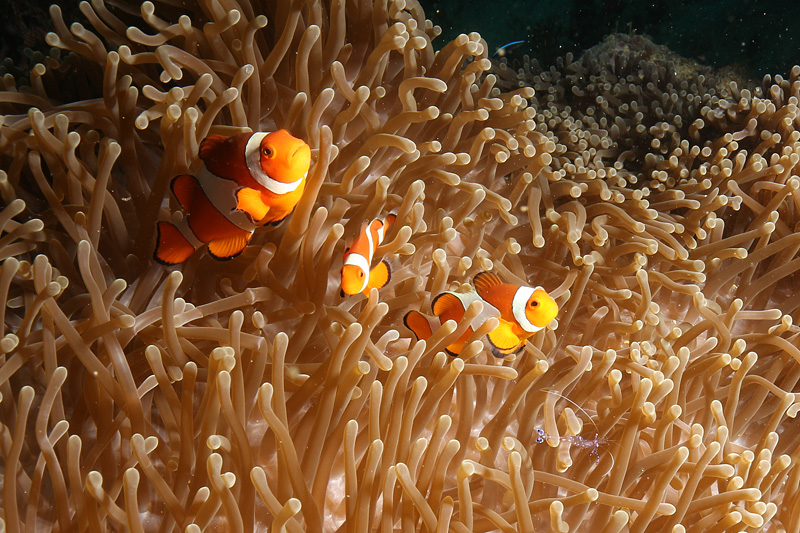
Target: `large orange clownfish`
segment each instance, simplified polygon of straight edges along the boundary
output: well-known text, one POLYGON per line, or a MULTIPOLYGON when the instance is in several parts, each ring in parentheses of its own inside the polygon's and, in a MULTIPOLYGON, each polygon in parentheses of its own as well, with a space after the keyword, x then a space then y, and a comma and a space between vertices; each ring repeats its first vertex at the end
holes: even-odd
POLYGON ((157 222, 158 234, 154 257, 157 262, 167 265, 173 265, 183 262, 198 248, 207 243, 210 256, 220 260, 230 259, 242 252, 257 226, 279 222, 293 211, 303 192, 310 163, 310 147, 303 141, 294 137, 284 129, 269 133, 262 132, 238 134, 234 136, 210 135, 202 141, 198 152, 205 166, 197 175, 179 175, 172 180, 171 189, 178 202, 187 215, 178 222, 157 222))
POLYGON ((384 220, 376 219, 370 223, 364 222, 358 236, 351 246, 345 250, 343 258, 344 263, 341 272, 341 296, 360 293, 368 294, 371 288, 380 288, 386 285, 390 278, 390 264, 385 260, 374 267, 370 268, 375 251, 382 242, 390 227, 396 219, 396 215, 390 213, 384 220))
MULTIPOLYGON (((519 286, 503 283, 495 273, 483 272, 476 275, 473 280, 475 290, 461 293, 447 291, 437 296, 432 303, 432 310, 442 324, 448 320, 461 321, 469 304, 477 300, 483 300, 484 310, 473 322, 462 336, 445 349, 451 355, 456 356, 460 353, 473 330, 491 316, 499 317, 499 325, 488 334, 487 338, 495 356, 500 357, 515 353, 521 349, 528 338, 548 325, 558 314, 558 305, 548 293, 540 287, 519 286)), ((405 325, 421 340, 425 340, 433 334, 429 319, 417 311, 410 311, 404 318, 405 325)))

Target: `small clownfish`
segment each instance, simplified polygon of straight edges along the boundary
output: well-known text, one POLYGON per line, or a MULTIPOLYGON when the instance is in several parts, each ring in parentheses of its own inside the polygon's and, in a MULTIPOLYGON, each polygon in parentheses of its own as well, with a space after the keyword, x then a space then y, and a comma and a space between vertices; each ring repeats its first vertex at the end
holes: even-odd
POLYGON ((364 222, 358 236, 351 246, 345 250, 343 258, 344 263, 341 272, 341 296, 356 294, 360 292, 367 295, 371 288, 380 288, 386 285, 390 279, 391 269, 386 259, 370 270, 370 266, 376 249, 382 242, 386 233, 397 218, 395 214, 388 214, 384 220, 376 219, 370 223, 364 222))
MULTIPOLYGON (((456 356, 460 353, 473 330, 491 316, 499 317, 499 325, 487 335, 493 353, 497 358, 515 353, 521 349, 528 338, 548 325, 558 314, 558 305, 548 293, 540 287, 519 286, 503 283, 495 273, 483 272, 476 275, 472 281, 476 290, 464 293, 445 292, 437 296, 432 303, 432 310, 442 323, 452 319, 457 322, 462 319, 469 304, 476 300, 483 300, 485 309, 474 321, 462 336, 445 349, 449 354, 456 356)), ((417 311, 410 311, 404 318, 405 325, 422 341, 433 335, 430 323, 426 317, 417 311)))
POLYGON ((293 211, 303 192, 310 163, 310 148, 303 140, 294 137, 285 130, 273 132, 244 133, 232 136, 210 135, 200 143, 199 154, 205 166, 196 176, 180 175, 171 180, 171 191, 187 215, 175 223, 162 221, 157 224, 157 237, 154 260, 165 265, 173 265, 183 262, 198 248, 207 243, 210 255, 219 260, 231 259, 242 252, 257 226, 279 223, 293 211))

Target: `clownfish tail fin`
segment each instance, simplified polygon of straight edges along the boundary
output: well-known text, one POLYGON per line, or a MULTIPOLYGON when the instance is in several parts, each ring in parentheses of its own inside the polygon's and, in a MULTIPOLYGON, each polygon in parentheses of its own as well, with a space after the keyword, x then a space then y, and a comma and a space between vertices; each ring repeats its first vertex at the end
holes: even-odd
POLYGON ((376 288, 379 289, 385 286, 391 279, 391 268, 388 261, 384 260, 374 267, 369 274, 369 281, 366 288, 363 292, 367 296, 372 288, 376 288))
POLYGON ((418 311, 410 311, 403 318, 404 325, 415 335, 418 340, 426 340, 432 336, 432 330, 428 319, 418 311))
POLYGON ((172 266, 180 263, 186 260, 195 250, 194 246, 183 236, 178 228, 173 223, 161 221, 156 224, 157 233, 156 246, 154 251, 153 258, 156 262, 166 266, 172 266))
POLYGON ((461 301, 454 293, 448 292, 443 292, 434 298, 431 304, 432 312, 437 316, 442 316, 449 309, 454 307, 463 310, 464 306, 461 301))

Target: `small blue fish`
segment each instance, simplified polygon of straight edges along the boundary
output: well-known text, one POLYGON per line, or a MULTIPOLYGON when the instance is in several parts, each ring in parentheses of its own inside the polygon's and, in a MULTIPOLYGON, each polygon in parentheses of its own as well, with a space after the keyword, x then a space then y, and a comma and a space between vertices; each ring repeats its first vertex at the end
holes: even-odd
POLYGON ((492 55, 492 57, 503 57, 520 47, 527 42, 524 40, 517 40, 506 44, 496 49, 496 50, 492 55))

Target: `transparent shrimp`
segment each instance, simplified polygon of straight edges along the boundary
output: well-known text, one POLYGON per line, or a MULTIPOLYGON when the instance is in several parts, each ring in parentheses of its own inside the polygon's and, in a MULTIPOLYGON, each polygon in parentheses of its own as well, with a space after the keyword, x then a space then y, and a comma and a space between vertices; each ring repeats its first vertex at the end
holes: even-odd
MULTIPOLYGON (((586 449, 590 450, 589 455, 595 458, 595 464, 599 464, 600 460, 599 452, 601 447, 609 441, 607 439, 600 437, 598 426, 587 412, 573 401, 565 396, 555 391, 547 390, 547 394, 554 394, 565 400, 571 404, 578 410, 585 415, 594 427, 595 433, 593 438, 586 438, 581 435, 554 436, 548 434, 543 428, 536 428, 536 443, 540 444, 552 438, 556 438, 563 442, 568 442, 570 445, 580 449, 586 449)), ((612 457, 612 466, 613 464, 613 455, 612 457)))

